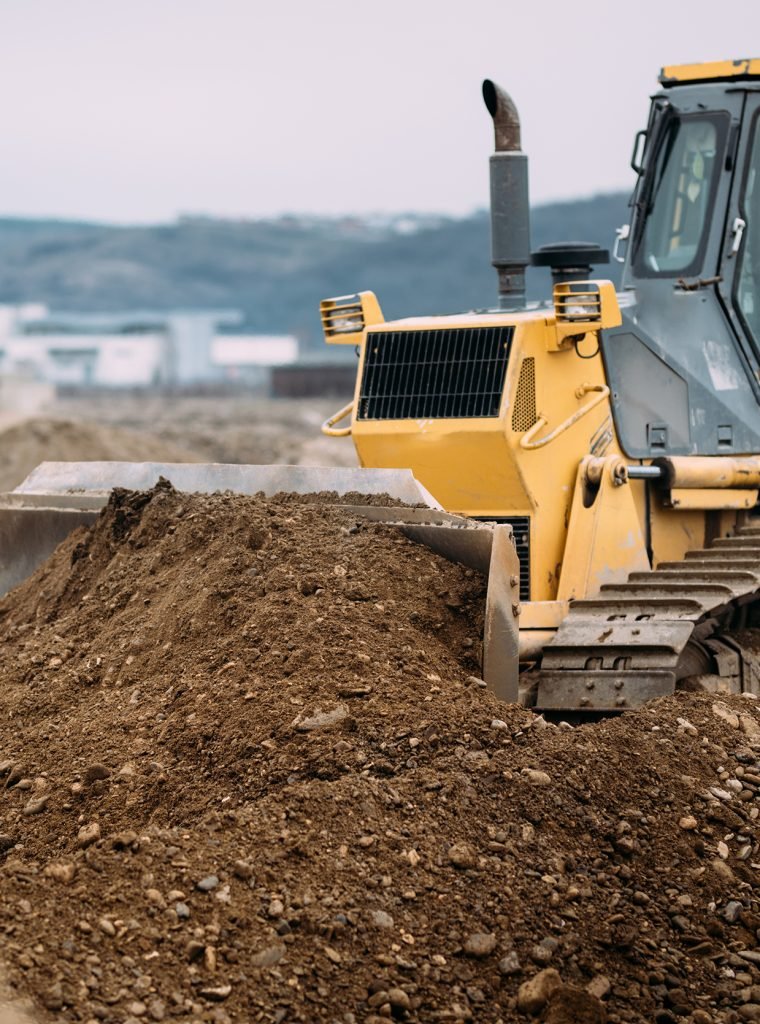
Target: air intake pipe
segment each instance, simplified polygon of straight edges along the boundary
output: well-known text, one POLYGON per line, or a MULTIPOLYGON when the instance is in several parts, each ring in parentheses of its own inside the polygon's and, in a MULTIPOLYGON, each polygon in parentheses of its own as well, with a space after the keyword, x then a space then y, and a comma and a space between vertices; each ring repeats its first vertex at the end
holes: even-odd
POLYGON ((525 303, 525 268, 530 264, 530 234, 528 180, 528 157, 521 151, 520 125, 518 112, 510 96, 493 82, 487 79, 482 84, 483 99, 494 123, 495 151, 490 160, 491 229, 492 239, 492 263, 498 273, 499 308, 506 310, 520 309, 525 303))

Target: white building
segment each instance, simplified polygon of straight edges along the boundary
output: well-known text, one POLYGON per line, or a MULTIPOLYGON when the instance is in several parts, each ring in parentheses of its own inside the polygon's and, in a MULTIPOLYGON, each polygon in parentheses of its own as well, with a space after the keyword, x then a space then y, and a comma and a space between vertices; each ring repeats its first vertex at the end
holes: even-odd
POLYGON ((291 336, 222 334, 220 330, 239 326, 243 318, 239 312, 230 310, 165 313, 148 311, 125 314, 50 314, 44 307, 36 306, 0 306, 0 374, 22 376, 61 385, 103 387, 192 386, 237 379, 260 380, 267 367, 290 364, 298 358, 298 340, 291 336))

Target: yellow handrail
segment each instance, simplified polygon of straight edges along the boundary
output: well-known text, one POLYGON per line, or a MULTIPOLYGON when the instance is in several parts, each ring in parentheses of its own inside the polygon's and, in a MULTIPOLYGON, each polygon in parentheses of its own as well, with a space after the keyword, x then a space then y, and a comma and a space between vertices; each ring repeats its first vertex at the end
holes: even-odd
POLYGON ((610 390, 607 385, 592 385, 582 384, 576 391, 576 395, 579 399, 589 392, 599 392, 597 396, 586 405, 579 409, 550 433, 536 441, 532 440, 536 434, 547 424, 548 420, 544 415, 539 413, 537 421, 524 435, 520 441, 520 446, 526 450, 534 450, 542 447, 549 443, 597 406, 609 396, 610 390))
POLYGON ((351 426, 336 429, 334 425, 353 412, 354 403, 352 401, 322 423, 321 431, 324 435, 332 437, 342 437, 351 435, 351 426))

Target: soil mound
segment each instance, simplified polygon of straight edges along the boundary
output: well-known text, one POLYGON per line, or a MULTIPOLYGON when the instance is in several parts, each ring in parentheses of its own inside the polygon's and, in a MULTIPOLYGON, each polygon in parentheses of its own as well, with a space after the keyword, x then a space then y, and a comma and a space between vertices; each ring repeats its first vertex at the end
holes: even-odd
POLYGON ((0 491, 8 491, 18 486, 33 469, 43 461, 115 460, 120 461, 167 461, 184 462, 201 460, 185 448, 171 442, 124 428, 42 417, 25 420, 0 431, 0 491))
POLYGON ((583 1021, 734 1022, 760 1016, 760 913, 756 899, 760 716, 753 700, 682 694, 616 720, 575 729, 550 725, 520 708, 501 705, 477 681, 484 581, 385 528, 324 506, 228 495, 188 496, 164 484, 145 494, 117 491, 93 529, 71 537, 32 579, 0 602, 0 930, 10 986, 34 999, 42 1019, 73 1021, 330 1021, 583 1021))

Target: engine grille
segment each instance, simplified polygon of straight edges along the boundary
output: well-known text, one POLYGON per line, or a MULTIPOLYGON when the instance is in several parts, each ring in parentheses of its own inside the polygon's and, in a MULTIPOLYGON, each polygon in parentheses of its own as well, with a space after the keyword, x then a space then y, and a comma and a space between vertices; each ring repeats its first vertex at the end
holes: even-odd
POLYGON ((492 327, 383 332, 371 332, 367 337, 357 416, 358 420, 380 420, 496 417, 499 411, 513 331, 512 327, 492 327))
POLYGON ((530 581, 530 516, 515 516, 513 517, 501 517, 485 520, 511 525, 520 567, 519 595, 522 602, 530 601, 531 586, 530 581))

